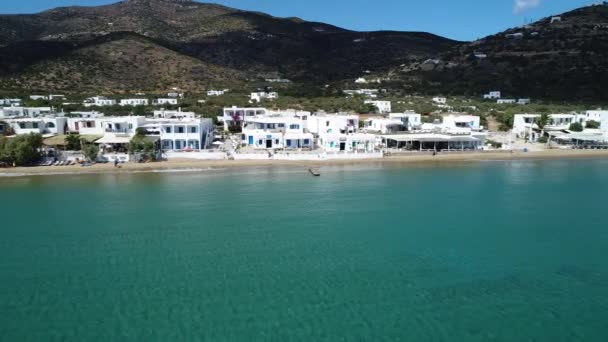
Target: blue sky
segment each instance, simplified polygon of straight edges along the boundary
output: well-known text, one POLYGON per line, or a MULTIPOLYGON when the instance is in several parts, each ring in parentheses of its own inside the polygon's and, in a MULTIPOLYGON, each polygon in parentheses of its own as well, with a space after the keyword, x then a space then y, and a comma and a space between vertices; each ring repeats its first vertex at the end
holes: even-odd
MULTIPOLYGON (((520 25, 528 21, 559 13, 596 2, 591 0, 210 0, 213 2, 237 8, 264 12, 281 17, 296 16, 306 20, 319 21, 354 30, 385 30, 426 31, 454 39, 463 40, 471 40, 495 33, 511 27, 520 25)), ((32 13, 55 7, 74 5, 90 6, 111 3, 119 0, 0 0, 0 13, 32 13)))

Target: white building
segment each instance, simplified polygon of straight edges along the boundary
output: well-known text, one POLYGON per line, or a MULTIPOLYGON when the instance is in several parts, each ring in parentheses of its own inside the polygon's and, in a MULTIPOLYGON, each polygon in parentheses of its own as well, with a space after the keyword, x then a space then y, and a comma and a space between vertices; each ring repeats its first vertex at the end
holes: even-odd
POLYGON ((517 100, 517 104, 522 105, 527 105, 531 103, 531 100, 528 98, 521 98, 517 100))
POLYGON ((153 114, 154 118, 173 119, 193 119, 197 117, 196 113, 194 112, 184 112, 179 109, 177 110, 158 110, 153 112, 153 114))
POLYGON ((585 122, 588 121, 595 121, 600 123, 600 129, 604 134, 608 136, 608 110, 588 110, 581 115, 585 122))
POLYGON ((223 109, 223 116, 218 117, 218 121, 223 122, 224 124, 224 130, 228 130, 234 124, 241 125, 246 117, 252 117, 258 115, 264 115, 268 114, 267 109, 262 107, 238 107, 234 106, 232 107, 223 109))
POLYGON ((226 91, 224 90, 210 90, 208 91, 207 92, 207 96, 220 96, 224 95, 226 91))
POLYGON ((117 101, 103 96, 98 96, 94 97, 88 98, 83 102, 84 107, 90 107, 95 106, 99 107, 108 106, 113 106, 117 104, 117 101))
POLYGON ((457 115, 453 114, 444 116, 443 115, 442 122, 442 127, 444 130, 448 130, 469 129, 474 131, 478 131, 484 129, 480 124, 480 117, 471 115, 457 115))
POLYGON ((408 130, 400 119, 380 118, 369 118, 364 121, 364 130, 367 132, 371 132, 385 134, 391 133, 402 132, 408 130))
POLYGON ((20 99, 11 99, 5 98, 7 99, 0 99, 0 106, 16 107, 20 107, 22 104, 22 100, 20 99))
POLYGON ((49 97, 44 95, 31 95, 28 97, 32 100, 49 100, 49 97))
POLYGON ((343 93, 349 96, 359 95, 366 96, 372 98, 376 98, 379 91, 378 89, 358 89, 354 90, 343 90, 343 93))
POLYGON ((487 94, 484 94, 483 97, 485 99, 500 99, 501 97, 501 91, 491 91, 487 94))
POLYGON ((130 99, 121 99, 119 103, 120 106, 147 106, 149 103, 148 99, 138 98, 134 98, 130 99))
POLYGON ((357 131, 359 127, 359 115, 328 114, 318 115, 310 116, 307 121, 306 126, 309 132, 317 135, 343 133, 353 133, 357 131))
POLYGON ((355 83, 360 84, 365 84, 369 82, 363 77, 359 77, 361 78, 357 78, 355 81, 355 83))
POLYGON ((432 101, 437 104, 444 105, 447 103, 447 98, 443 97, 434 97, 433 96, 432 101))
POLYGON ((36 118, 27 118, 9 119, 5 122, 9 124, 14 131, 16 135, 20 135, 33 133, 45 135, 51 135, 64 134, 66 125, 67 119, 62 117, 40 117, 36 118))
POLYGON ((318 147, 322 149, 326 152, 372 152, 375 150, 376 140, 376 136, 372 134, 357 133, 343 134, 335 134, 327 134, 319 135, 318 142, 318 147))
POLYGON ((497 104, 515 104, 517 101, 514 99, 498 99, 497 102, 497 104))
POLYGON ((251 101, 260 102, 263 100, 266 100, 277 99, 279 96, 277 92, 253 92, 255 93, 251 93, 250 97, 251 101))
POLYGON ((185 150, 201 150, 209 147, 213 139, 213 131, 214 127, 212 119, 194 118, 183 118, 179 119, 149 119, 142 127, 146 129, 147 135, 159 137, 162 150, 172 150, 176 151, 185 150))
POLYGON ((5 107, 0 110, 0 117, 8 118, 25 117, 38 117, 47 115, 54 114, 54 111, 52 107, 5 107))
POLYGON ((419 128, 422 124, 422 115, 411 111, 407 111, 403 113, 393 113, 389 114, 389 119, 397 119, 401 121, 404 127, 408 130, 413 130, 419 128))
POLYGON ((541 114, 518 114, 514 115, 513 127, 513 131, 519 138, 527 138, 527 140, 534 142, 541 136, 542 131, 547 132, 564 131, 569 129, 571 124, 576 122, 583 124, 587 119, 585 115, 581 115, 574 113, 568 114, 552 114, 548 115, 548 121, 544 128, 541 130, 537 123, 541 119, 541 114))
POLYGON ((242 130, 242 144, 257 149, 294 149, 307 148, 312 149, 314 146, 314 138, 312 134, 304 131, 304 125, 303 120, 297 117, 274 116, 260 115, 262 116, 245 117, 242 130))
POLYGON ((374 105, 377 109, 379 113, 390 113, 392 110, 391 101, 385 101, 369 100, 365 100, 364 103, 366 104, 370 104, 374 105))
POLYGON ((158 98, 154 101, 154 105, 178 105, 178 99, 176 98, 158 98))

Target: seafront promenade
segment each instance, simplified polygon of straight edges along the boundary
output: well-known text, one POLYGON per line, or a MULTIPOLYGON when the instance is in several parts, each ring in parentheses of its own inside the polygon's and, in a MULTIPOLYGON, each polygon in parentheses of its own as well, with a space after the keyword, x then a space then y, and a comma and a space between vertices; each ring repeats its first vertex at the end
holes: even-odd
POLYGON ((395 164, 404 166, 427 163, 440 163, 444 164, 486 161, 496 161, 548 159, 589 159, 608 158, 608 150, 546 150, 544 151, 527 152, 517 151, 487 151, 439 153, 435 156, 431 153, 414 153, 398 155, 386 155, 381 158, 353 159, 287 160, 266 159, 234 160, 201 160, 181 158, 149 163, 130 163, 122 164, 120 168, 108 163, 100 163, 85 167, 76 165, 68 166, 45 166, 8 168, 0 169, 0 176, 29 175, 105 173, 125 173, 163 171, 192 171, 192 172, 231 168, 248 168, 278 166, 289 166, 306 168, 339 165, 349 165, 377 163, 395 164))

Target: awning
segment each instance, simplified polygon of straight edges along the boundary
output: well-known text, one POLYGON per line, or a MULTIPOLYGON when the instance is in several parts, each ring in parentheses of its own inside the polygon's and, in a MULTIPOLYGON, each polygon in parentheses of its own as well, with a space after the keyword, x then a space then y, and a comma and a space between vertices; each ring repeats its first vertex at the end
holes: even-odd
POLYGON ((108 136, 104 136, 104 137, 100 139, 95 142, 97 144, 127 144, 131 141, 132 137, 124 137, 108 136))
POLYGON ((408 135, 383 135, 382 138, 388 140, 392 140, 400 142, 411 142, 415 141, 422 142, 472 142, 479 141, 479 139, 468 135, 461 136, 457 135, 453 136, 452 135, 436 134, 412 134, 408 135))
MULTIPOLYGON (((64 146, 66 143, 66 139, 67 135, 55 135, 57 136, 50 137, 43 140, 43 144, 47 146, 64 146)), ((78 135, 79 139, 89 143, 93 143, 94 142, 102 137, 101 135, 78 135)))

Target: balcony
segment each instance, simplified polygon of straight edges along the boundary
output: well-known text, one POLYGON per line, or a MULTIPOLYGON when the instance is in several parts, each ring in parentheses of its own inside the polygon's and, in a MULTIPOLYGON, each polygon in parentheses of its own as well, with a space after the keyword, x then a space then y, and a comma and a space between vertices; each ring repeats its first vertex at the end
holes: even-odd
POLYGON ((129 134, 128 129, 120 129, 110 128, 106 128, 105 131, 105 133, 112 133, 117 136, 125 136, 129 134))

